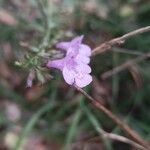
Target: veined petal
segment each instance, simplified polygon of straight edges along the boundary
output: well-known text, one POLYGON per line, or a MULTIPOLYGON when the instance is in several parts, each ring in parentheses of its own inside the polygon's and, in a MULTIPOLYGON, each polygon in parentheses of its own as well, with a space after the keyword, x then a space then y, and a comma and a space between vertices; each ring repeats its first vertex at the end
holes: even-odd
POLYGON ((76 62, 79 63, 89 64, 90 60, 91 59, 87 56, 82 55, 78 54, 75 59, 76 62))
POLYGON ((88 45, 84 44, 81 44, 79 50, 79 54, 86 56, 91 56, 91 49, 88 45))
POLYGON ((87 73, 91 73, 91 68, 86 64, 80 63, 82 64, 77 65, 76 68, 77 73, 78 72, 87 73))
POLYGON ((70 70, 66 67, 64 67, 63 70, 63 76, 65 81, 70 85, 72 85, 74 82, 75 76, 75 72, 72 70, 70 70))
POLYGON ((88 73, 91 73, 91 69, 88 65, 90 61, 91 52, 91 48, 87 45, 86 44, 82 44, 83 36, 77 36, 79 37, 75 37, 71 42, 61 42, 56 45, 56 47, 62 49, 66 51, 66 56, 62 59, 50 61, 47 63, 47 67, 51 67, 59 69, 62 71, 64 79, 67 83, 71 85, 75 83, 78 86, 82 88, 89 84, 92 80, 92 76, 88 73))
POLYGON ((82 36, 75 37, 70 43, 70 45, 68 49, 67 54, 70 53, 70 52, 75 54, 75 55, 79 53, 79 49, 83 38, 83 34, 82 36))
POLYGON ((80 36, 78 36, 73 39, 70 44, 71 47, 75 47, 79 46, 82 42, 84 36, 82 35, 80 36))
POLYGON ((59 48, 63 50, 67 51, 70 45, 70 42, 61 42, 57 44, 56 43, 56 48, 59 48))
POLYGON ((78 54, 78 50, 80 50, 74 47, 69 47, 67 51, 66 56, 71 57, 69 56, 74 57, 78 54))
POLYGON ((88 74, 86 74, 81 78, 76 77, 75 79, 75 83, 78 87, 82 88, 88 85, 92 82, 92 76, 88 74))
POLYGON ((64 59, 52 60, 53 61, 50 60, 48 61, 47 66, 49 68, 53 68, 60 69, 62 72, 62 70, 64 67, 65 63, 65 59, 63 58, 64 59))

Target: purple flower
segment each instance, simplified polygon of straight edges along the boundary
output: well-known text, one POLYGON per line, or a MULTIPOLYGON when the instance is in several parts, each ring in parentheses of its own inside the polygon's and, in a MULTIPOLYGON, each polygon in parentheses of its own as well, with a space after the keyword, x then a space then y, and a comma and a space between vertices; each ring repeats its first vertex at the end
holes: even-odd
POLYGON ((71 85, 75 84, 76 85, 79 87, 83 88, 84 87, 91 83, 92 79, 92 76, 90 75, 91 71, 91 69, 88 64, 89 64, 90 60, 91 52, 91 48, 87 45, 81 43, 83 38, 83 36, 81 36, 74 38, 72 41, 68 42, 61 42, 56 45, 56 47, 66 51, 66 55, 64 58, 56 60, 51 61, 51 60, 48 61, 47 66, 47 67, 52 68, 50 67, 56 68, 62 71, 63 75, 64 78, 67 83, 71 85))

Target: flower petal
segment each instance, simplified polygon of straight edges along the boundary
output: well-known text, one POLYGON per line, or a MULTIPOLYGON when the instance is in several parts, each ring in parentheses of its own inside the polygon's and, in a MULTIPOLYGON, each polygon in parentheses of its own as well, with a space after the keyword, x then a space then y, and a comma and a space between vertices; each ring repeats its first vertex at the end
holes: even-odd
POLYGON ((64 79, 68 84, 72 85, 74 82, 75 72, 71 70, 70 70, 66 67, 64 67, 63 70, 63 75, 64 79))
POLYGON ((80 45, 79 54, 82 55, 87 56, 91 56, 91 49, 88 45, 84 44, 82 44, 80 45))
POLYGON ((76 76, 75 80, 75 84, 79 87, 82 88, 88 85, 92 82, 92 76, 88 74, 86 74, 82 77, 84 78, 77 78, 76 76))
POLYGON ((76 70, 77 72, 86 73, 91 73, 91 68, 87 65, 82 63, 76 66, 76 70))
POLYGON ((56 43, 56 48, 59 48, 63 50, 67 51, 70 46, 70 42, 61 42, 57 44, 56 43))
POLYGON ((80 55, 78 54, 75 59, 76 62, 79 63, 89 64, 90 60, 90 58, 86 56, 82 55, 80 55))
POLYGON ((76 47, 80 45, 82 41, 84 36, 82 35, 80 36, 78 36, 73 39, 70 44, 71 44, 71 47, 76 47))
POLYGON ((70 52, 75 54, 76 56, 79 52, 79 49, 83 38, 83 34, 82 36, 75 37, 70 43, 70 45, 68 49, 67 54, 67 56, 69 52, 70 54, 70 52))
POLYGON ((61 59, 55 60, 49 60, 47 64, 48 69, 49 68, 53 68, 60 69, 62 72, 62 70, 64 67, 65 62, 65 58, 61 59))

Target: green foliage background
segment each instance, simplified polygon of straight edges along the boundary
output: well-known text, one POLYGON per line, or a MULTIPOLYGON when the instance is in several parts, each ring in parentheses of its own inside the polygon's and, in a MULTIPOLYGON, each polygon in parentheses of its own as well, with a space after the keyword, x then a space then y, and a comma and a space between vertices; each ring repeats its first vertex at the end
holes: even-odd
MULTIPOLYGON (((52 57, 57 57, 57 52, 54 45, 59 41, 67 40, 77 35, 85 34, 84 42, 90 45, 93 49, 101 43, 108 40, 124 34, 141 27, 150 25, 150 1, 148 0, 64 0, 51 1, 49 5, 47 0, 42 1, 38 0, 29 0, 25 1, 9 0, 10 1, 0 0, 0 10, 7 10, 16 19, 17 23, 11 26, 5 23, 0 22, 0 109, 0 148, 16 149, 23 148, 30 136, 37 135, 45 142, 44 146, 48 149, 58 149, 67 148, 67 145, 71 145, 70 149, 74 147, 81 149, 87 145, 92 149, 124 150, 131 149, 129 145, 108 140, 99 140, 99 143, 89 143, 90 139, 99 138, 101 128, 102 130, 126 136, 109 118, 88 103, 87 99, 65 83, 60 72, 51 70, 47 72, 55 77, 41 85, 40 81, 44 81, 43 77, 45 73, 41 67, 39 67, 40 74, 31 89, 26 88, 26 79, 29 71, 34 66, 31 64, 26 68, 19 67, 15 65, 15 61, 23 62, 27 63, 35 54, 34 50, 40 52, 43 50, 52 57), (6 103, 17 105, 21 116, 18 120, 12 121, 6 114, 6 103), (11 133, 16 137, 11 139, 12 145, 6 140, 11 133), (29 43, 30 47, 21 46, 21 42, 29 43), (6 51, 6 45, 10 45, 10 55, 6 51), (27 54, 29 59, 25 59, 27 54), (89 140, 81 140, 86 138, 89 140)), ((124 44, 118 47, 120 50, 126 49, 127 53, 118 53, 111 50, 96 56, 91 59, 92 73, 96 79, 85 90, 95 98, 102 96, 104 105, 119 116, 149 142, 150 139, 150 99, 150 66, 149 58, 135 65, 133 68, 125 70, 104 80, 101 79, 101 75, 105 72, 129 60, 138 57, 128 53, 133 51, 144 53, 149 52, 150 48, 150 33, 145 33, 128 39, 124 44)), ((39 63, 39 59, 36 59, 39 66, 43 61, 39 63)))

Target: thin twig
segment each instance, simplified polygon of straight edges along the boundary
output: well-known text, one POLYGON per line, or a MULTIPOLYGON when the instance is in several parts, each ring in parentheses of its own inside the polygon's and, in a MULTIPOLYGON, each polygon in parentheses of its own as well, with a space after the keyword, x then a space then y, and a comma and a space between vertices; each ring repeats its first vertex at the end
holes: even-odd
POLYGON ((121 65, 116 67, 117 68, 113 68, 113 69, 106 72, 101 75, 101 78, 104 79, 105 79, 117 73, 118 73, 123 70, 137 63, 138 63, 147 58, 150 57, 150 52, 148 53, 147 53, 137 57, 134 59, 129 60, 121 65))
MULTIPOLYGON (((102 135, 99 135, 103 137, 101 138, 108 139, 112 140, 117 141, 131 145, 131 146, 140 150, 146 150, 148 149, 139 144, 123 136, 117 135, 118 134, 109 133, 104 131, 104 133, 99 133, 102 135)), ((78 146, 81 145, 88 143, 94 143, 92 142, 96 143, 100 142, 100 137, 98 136, 99 137, 88 138, 81 140, 77 142, 71 144, 70 147, 75 147, 77 144, 78 146)))
POLYGON ((89 95, 83 90, 80 88, 76 86, 75 87, 76 89, 86 97, 89 99, 92 104, 105 114, 110 118, 125 132, 135 141, 137 142, 144 147, 148 149, 146 150, 150 150, 150 146, 148 142, 147 142, 140 136, 139 136, 137 132, 132 129, 125 123, 121 120, 115 115, 101 104, 98 100, 96 100, 89 95))
MULTIPOLYGON (((104 129, 102 133, 100 133, 103 138, 106 139, 110 139, 116 141, 117 141, 128 144, 132 146, 141 150, 146 150, 148 149, 139 144, 123 136, 122 136, 112 133, 105 132, 104 129)), ((99 141, 99 137, 94 137, 96 138, 85 139, 89 141, 87 142, 94 142, 95 140, 95 143, 98 139, 99 141)), ((82 143, 82 142, 83 141, 79 142, 82 143)))
POLYGON ((139 144, 123 136, 117 135, 118 134, 109 133, 105 132, 103 135, 104 138, 118 141, 129 144, 136 148, 143 150, 147 150, 147 148, 145 148, 139 144))
POLYGON ((140 34, 146 32, 150 32, 150 26, 146 26, 148 27, 145 27, 135 30, 124 35, 120 37, 112 39, 112 40, 106 42, 95 48, 92 52, 92 56, 93 56, 106 51, 107 50, 108 50, 114 45, 119 45, 124 43, 126 39, 127 39, 138 34, 140 34))

